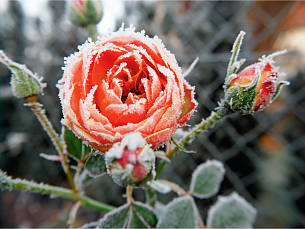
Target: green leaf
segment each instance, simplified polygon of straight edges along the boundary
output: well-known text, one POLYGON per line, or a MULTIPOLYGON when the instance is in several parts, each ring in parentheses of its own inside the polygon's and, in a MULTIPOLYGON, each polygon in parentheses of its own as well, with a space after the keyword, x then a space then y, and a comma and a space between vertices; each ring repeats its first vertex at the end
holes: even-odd
POLYGON ((109 213, 105 214, 105 216, 100 220, 97 228, 126 228, 126 227, 128 224, 129 216, 130 212, 129 211, 130 207, 129 204, 126 204, 114 210, 109 213))
POLYGON ((207 226, 213 228, 252 228, 256 215, 256 209, 252 206, 244 199, 237 194, 234 193, 226 197, 219 197, 219 198, 215 205, 210 208, 208 214, 207 222, 207 226))
POLYGON ((70 155, 76 159, 80 160, 84 160, 89 155, 92 150, 91 147, 84 144, 83 144, 82 140, 75 136, 73 132, 66 127, 64 127, 64 137, 69 155, 70 155))
POLYGON ((191 184, 190 191, 193 195, 199 198, 208 198, 214 195, 218 192, 219 188, 224 176, 225 170, 222 163, 218 161, 212 160, 204 163, 198 166, 194 172, 193 172, 191 184))
POLYGON ((103 155, 99 154, 97 154, 90 156, 90 157, 86 163, 85 167, 89 174, 90 175, 94 177, 102 175, 107 171, 105 160, 103 155))
POLYGON ((193 198, 192 198, 188 196, 184 196, 173 200, 173 201, 168 204, 162 216, 159 221, 157 228, 198 228, 196 216, 197 215, 196 208, 193 198))
POLYGON ((156 226, 158 221, 157 217, 154 212, 149 206, 139 202, 133 202, 130 204, 126 204, 106 214, 99 222, 97 228, 151 228, 156 226))
POLYGON ((246 33, 244 31, 240 31, 240 32, 237 37, 233 45, 231 52, 232 53, 227 69, 227 73, 226 78, 228 78, 231 74, 236 72, 238 69, 234 68, 237 66, 234 66, 235 62, 237 62, 238 57, 242 43, 244 37, 246 33))
POLYGON ((158 221, 157 217, 152 208, 147 205, 144 204, 140 202, 134 202, 133 205, 133 210, 138 217, 142 219, 145 223, 151 227, 155 227, 156 226, 158 221))

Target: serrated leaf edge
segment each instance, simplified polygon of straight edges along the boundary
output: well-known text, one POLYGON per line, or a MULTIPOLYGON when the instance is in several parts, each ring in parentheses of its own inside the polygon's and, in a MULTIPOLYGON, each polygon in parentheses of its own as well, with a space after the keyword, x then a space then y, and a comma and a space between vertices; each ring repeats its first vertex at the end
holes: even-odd
POLYGON ((220 183, 223 181, 225 172, 225 169, 222 162, 215 160, 207 160, 207 161, 199 165, 195 170, 192 175, 191 183, 190 187, 190 191, 192 194, 194 196, 201 199, 208 198, 209 198, 214 195, 219 191, 220 187, 220 185, 218 186, 216 191, 215 192, 215 193, 205 195, 196 193, 193 192, 195 185, 195 177, 197 177, 200 170, 211 165, 215 165, 216 167, 220 168, 222 175, 222 180, 221 178, 220 183))

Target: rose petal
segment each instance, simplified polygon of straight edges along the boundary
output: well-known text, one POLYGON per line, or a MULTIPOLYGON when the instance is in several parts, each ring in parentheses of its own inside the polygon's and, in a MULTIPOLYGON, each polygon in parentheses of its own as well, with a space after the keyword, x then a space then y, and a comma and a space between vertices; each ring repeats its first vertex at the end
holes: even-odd
POLYGON ((145 99, 140 99, 134 104, 128 104, 130 105, 124 104, 111 104, 107 106, 104 110, 105 115, 106 115, 112 124, 112 125, 117 126, 125 125, 128 123, 135 123, 139 122, 144 119, 147 111, 147 100, 145 99))
POLYGON ((182 112, 179 119, 178 123, 180 126, 184 125, 193 113, 196 107, 197 107, 197 103, 194 97, 194 88, 192 88, 184 79, 184 93, 185 91, 183 107, 182 108, 182 112))

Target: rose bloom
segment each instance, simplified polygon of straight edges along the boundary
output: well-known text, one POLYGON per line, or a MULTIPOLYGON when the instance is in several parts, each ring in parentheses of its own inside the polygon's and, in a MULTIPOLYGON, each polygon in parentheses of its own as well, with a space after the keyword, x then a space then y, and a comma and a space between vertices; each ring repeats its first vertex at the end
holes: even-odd
POLYGON ((95 148, 101 151, 106 151, 115 143, 121 141, 124 135, 131 132, 139 132, 154 149, 169 140, 177 128, 185 124, 194 111, 197 104, 194 98, 194 90, 185 80, 174 56, 164 46, 158 37, 150 38, 143 33, 135 32, 134 28, 122 29, 94 42, 88 41, 79 47, 79 51, 73 54, 65 60, 65 64, 63 77, 58 84, 63 113, 63 124, 67 126, 80 138, 95 148))

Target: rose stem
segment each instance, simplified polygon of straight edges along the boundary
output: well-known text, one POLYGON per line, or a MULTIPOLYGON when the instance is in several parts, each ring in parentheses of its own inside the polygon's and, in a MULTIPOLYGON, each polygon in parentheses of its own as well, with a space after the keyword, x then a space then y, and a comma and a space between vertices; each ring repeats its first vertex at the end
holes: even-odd
MULTIPOLYGON (((208 118, 203 120, 197 125, 185 136, 179 141, 179 145, 182 146, 186 145, 188 143, 198 136, 198 135, 214 125, 217 122, 223 118, 228 114, 229 114, 228 109, 223 106, 222 106, 217 109, 216 108, 216 112, 212 112, 208 118)), ((162 161, 157 168, 156 172, 156 176, 157 178, 163 169, 166 163, 166 161, 162 161)), ((171 150, 167 153, 167 156, 170 160, 179 149, 179 147, 175 145, 175 148, 171 150)))
POLYGON ((60 197, 76 201, 79 201, 83 204, 81 205, 104 212, 108 212, 114 209, 114 207, 100 202, 92 199, 86 196, 79 193, 74 193, 72 190, 65 188, 44 184, 20 179, 14 179, 8 176, 0 170, 0 187, 5 188, 9 190, 13 189, 18 190, 28 191, 36 193, 46 194, 55 197, 60 197))
POLYGON ((74 193, 77 193, 78 191, 75 186, 75 184, 69 167, 67 161, 66 153, 64 151, 64 146, 55 130, 45 114, 45 110, 42 109, 42 104, 39 104, 37 95, 26 97, 27 105, 30 106, 40 123, 49 136, 58 152, 61 158, 61 163, 64 170, 66 174, 71 187, 74 193))
POLYGON ((133 189, 131 185, 128 185, 126 189, 126 194, 127 202, 130 203, 131 203, 133 199, 132 196, 133 189))
POLYGON ((75 228, 75 223, 78 210, 81 205, 81 202, 79 201, 77 201, 72 207, 70 211, 68 223, 69 224, 69 228, 75 228))
POLYGON ((92 41, 94 41, 94 43, 97 39, 97 25, 95 24, 91 24, 86 27, 86 28, 88 32, 90 37, 91 37, 92 41))

